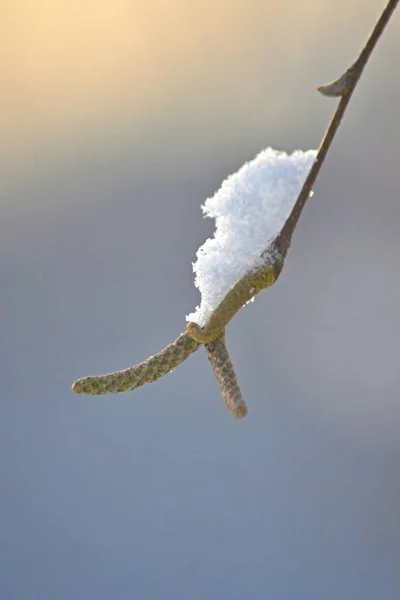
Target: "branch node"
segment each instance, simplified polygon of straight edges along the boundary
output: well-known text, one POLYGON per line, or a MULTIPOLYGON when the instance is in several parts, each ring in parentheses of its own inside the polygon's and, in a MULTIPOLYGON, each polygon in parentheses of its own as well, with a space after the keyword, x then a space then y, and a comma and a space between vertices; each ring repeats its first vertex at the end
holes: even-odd
POLYGON ((352 91, 357 81, 359 74, 356 69, 354 65, 353 65, 337 80, 328 84, 318 86, 317 89, 322 95, 329 97, 341 97, 347 94, 352 91))

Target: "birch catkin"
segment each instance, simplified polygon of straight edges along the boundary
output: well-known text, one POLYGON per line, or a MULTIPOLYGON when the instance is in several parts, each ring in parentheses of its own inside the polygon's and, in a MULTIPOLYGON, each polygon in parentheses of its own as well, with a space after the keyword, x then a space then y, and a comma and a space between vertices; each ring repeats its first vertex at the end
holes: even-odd
POLYGON ((124 370, 114 372, 98 376, 90 376, 79 379, 72 384, 72 390, 76 393, 80 393, 88 395, 98 395, 118 393, 133 390, 143 385, 157 380, 180 364, 199 348, 200 344, 193 340, 188 334, 183 333, 172 343, 155 355, 150 357, 137 365, 124 370))

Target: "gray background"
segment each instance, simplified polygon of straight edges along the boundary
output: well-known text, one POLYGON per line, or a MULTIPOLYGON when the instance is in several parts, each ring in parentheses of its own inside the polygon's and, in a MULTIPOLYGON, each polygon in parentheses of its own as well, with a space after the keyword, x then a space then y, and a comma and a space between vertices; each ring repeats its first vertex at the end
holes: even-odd
POLYGON ((2 71, 3 82, 0 143, 2 180, 0 241, 2 354, 1 367, 1 552, 0 597, 5 600, 136 599, 140 600, 267 599, 276 600, 397 599, 399 595, 400 416, 399 387, 400 284, 398 271, 400 210, 398 172, 400 86, 398 72, 400 13, 396 13, 361 81, 295 235, 280 282, 237 316, 228 329, 229 346, 250 411, 246 419, 237 422, 225 409, 202 350, 166 378, 129 394, 96 398, 73 395, 69 387, 76 377, 127 367, 158 351, 184 330, 184 317, 200 302, 190 267, 198 247, 213 230, 213 222, 202 220, 200 206, 225 177, 267 145, 286 150, 317 147, 337 102, 318 96, 314 87, 338 76, 356 56, 382 7, 381 0, 213 1, 24 1, 4 7, 2 71))

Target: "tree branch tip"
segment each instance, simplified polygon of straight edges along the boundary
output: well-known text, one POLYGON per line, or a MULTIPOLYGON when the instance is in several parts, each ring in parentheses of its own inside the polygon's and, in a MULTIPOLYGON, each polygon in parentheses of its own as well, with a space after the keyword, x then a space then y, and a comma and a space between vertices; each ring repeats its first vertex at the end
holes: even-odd
POLYGON ((72 392, 79 394, 79 393, 83 393, 83 392, 80 381, 78 380, 73 383, 71 387, 72 392))
MULTIPOLYGON (((387 4, 358 58, 348 70, 337 80, 325 85, 318 86, 317 91, 326 97, 340 97, 335 113, 323 139, 317 155, 291 212, 283 228, 273 243, 278 254, 272 254, 277 261, 267 273, 262 267, 259 279, 257 274, 249 273, 234 286, 223 301, 229 296, 225 314, 219 306, 212 315, 214 320, 209 321, 202 327, 192 322, 188 323, 185 333, 181 334, 175 341, 155 355, 131 368, 99 376, 90 376, 76 380, 72 385, 72 391, 79 394, 98 395, 128 391, 157 380, 183 362, 204 343, 209 362, 213 369, 224 401, 231 413, 238 419, 245 417, 248 411, 239 388, 234 370, 225 345, 224 331, 227 324, 237 311, 257 293, 274 283, 281 272, 286 254, 290 246, 292 235, 307 199, 313 196, 312 189, 339 126, 344 113, 363 70, 393 12, 400 0, 387 0, 387 4), (245 279, 251 275, 252 280, 245 279)), ((262 253, 269 255, 272 244, 262 253)))
POLYGON ((248 414, 248 410, 246 405, 241 405, 234 411, 232 411, 233 415, 238 419, 242 419, 243 418, 248 414))

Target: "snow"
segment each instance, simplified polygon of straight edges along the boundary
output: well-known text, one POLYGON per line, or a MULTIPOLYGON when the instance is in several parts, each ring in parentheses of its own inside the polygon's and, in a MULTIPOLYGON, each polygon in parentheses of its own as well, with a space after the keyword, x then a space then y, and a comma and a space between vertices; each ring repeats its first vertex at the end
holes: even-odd
POLYGON ((316 150, 303 151, 299 150, 289 154, 268 148, 261 152, 252 160, 244 164, 237 172, 226 179, 212 198, 207 199, 202 208, 205 217, 216 219, 216 229, 212 239, 207 239, 197 252, 197 259, 193 266, 196 287, 201 291, 201 304, 186 319, 204 326, 210 315, 226 294, 248 271, 262 264, 261 254, 277 236, 291 211, 316 155, 316 150))

